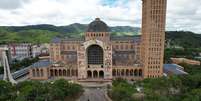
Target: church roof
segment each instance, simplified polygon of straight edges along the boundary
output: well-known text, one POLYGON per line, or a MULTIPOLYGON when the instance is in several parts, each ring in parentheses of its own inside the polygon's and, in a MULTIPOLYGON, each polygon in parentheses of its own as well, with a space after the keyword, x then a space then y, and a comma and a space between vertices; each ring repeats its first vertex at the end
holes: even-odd
MULTIPOLYGON (((135 43, 136 42, 140 42, 141 38, 141 35, 137 35, 133 36, 111 36, 110 40, 111 38, 111 41, 130 41, 130 40, 135 43)), ((75 38, 71 38, 65 37, 67 38, 60 38, 57 37, 53 38, 51 42, 54 43, 59 43, 63 41, 85 41, 85 38, 83 37, 75 38)))
POLYGON ((60 43, 61 41, 61 39, 57 37, 55 37, 50 41, 53 43, 60 43))
POLYGON ((54 37, 51 41, 51 43, 59 43, 65 41, 85 41, 84 37, 75 38, 71 38, 67 37, 63 38, 54 37))
POLYGON ((53 63, 51 61, 47 60, 43 60, 39 61, 35 63, 30 66, 32 68, 44 68, 51 65, 53 63))
POLYGON ((134 42, 140 42, 141 38, 141 35, 137 35, 133 36, 111 36, 110 40, 111 38, 111 41, 129 41, 130 40, 134 42))
POLYGON ((88 27, 87 32, 109 32, 109 28, 106 23, 100 20, 100 18, 96 18, 93 22, 90 23, 88 27))
POLYGON ((164 73, 169 74, 167 73, 172 73, 176 75, 183 75, 188 74, 188 73, 184 71, 183 67, 180 66, 176 64, 164 64, 163 67, 164 73))
POLYGON ((75 38, 71 38, 67 37, 61 40, 64 41, 85 41, 85 38, 83 37, 75 38))

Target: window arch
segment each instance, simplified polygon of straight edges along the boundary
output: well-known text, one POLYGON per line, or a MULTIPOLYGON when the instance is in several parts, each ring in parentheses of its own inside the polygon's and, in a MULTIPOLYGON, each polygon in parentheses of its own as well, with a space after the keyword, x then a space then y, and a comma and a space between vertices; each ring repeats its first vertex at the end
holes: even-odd
POLYGON ((89 69, 87 72, 87 76, 88 78, 92 78, 92 73, 89 69))
POLYGON ((32 70, 33 76, 34 78, 36 75, 35 69, 32 70))
POLYGON ((104 73, 101 69, 101 71, 99 71, 99 78, 104 78, 104 73))
POLYGON ((39 69, 36 70, 37 76, 38 77, 40 77, 40 73, 39 69))
POLYGON ((41 74, 41 78, 42 77, 44 76, 43 69, 40 70, 41 74))
POLYGON ((92 45, 88 47, 87 52, 88 64, 103 64, 103 51, 102 47, 101 47, 98 45, 92 45))

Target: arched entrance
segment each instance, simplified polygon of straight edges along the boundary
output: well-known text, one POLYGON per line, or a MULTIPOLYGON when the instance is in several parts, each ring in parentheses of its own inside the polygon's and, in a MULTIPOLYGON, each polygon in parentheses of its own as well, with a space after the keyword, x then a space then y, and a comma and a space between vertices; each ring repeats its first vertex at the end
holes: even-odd
POLYGON ((129 76, 129 71, 130 70, 126 69, 126 76, 129 76))
POLYGON ((88 78, 92 78, 92 72, 91 71, 87 71, 87 76, 88 78))
POLYGON ((55 72, 55 76, 58 76, 58 73, 56 69, 55 72))
POLYGON ((34 78, 36 75, 35 69, 32 70, 33 76, 34 78))
POLYGON ((93 77, 96 78, 98 77, 98 73, 95 69, 95 71, 93 71, 93 77))
POLYGON ((50 75, 51 77, 54 76, 54 73, 52 69, 50 71, 50 75))
POLYGON ((88 64, 97 65, 103 65, 103 51, 102 47, 101 47, 98 45, 92 45, 88 47, 87 50, 87 56, 88 64))
POLYGON ((67 76, 70 77, 70 69, 68 69, 67 72, 67 76))
POLYGON ((63 71, 59 70, 59 76, 62 76, 62 72, 63 71))
POLYGON ((99 78, 104 78, 104 72, 103 71, 99 71, 99 78))
POLYGON ((140 68, 139 73, 140 78, 142 75, 142 70, 140 68))
POLYGON ((63 70, 63 76, 66 76, 66 70, 63 70))
POLYGON ((138 71, 139 70, 135 69, 134 74, 134 76, 138 76, 138 71))
POLYGON ((112 75, 115 76, 116 76, 116 70, 114 68, 112 71, 112 75))
POLYGON ((130 70, 130 76, 133 76, 133 70, 134 69, 130 70))

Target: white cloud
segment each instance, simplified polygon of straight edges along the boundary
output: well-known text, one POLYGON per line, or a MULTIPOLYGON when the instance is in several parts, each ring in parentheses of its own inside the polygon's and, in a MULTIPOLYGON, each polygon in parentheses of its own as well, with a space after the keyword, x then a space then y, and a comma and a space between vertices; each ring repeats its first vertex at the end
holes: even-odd
MULTIPOLYGON (((99 17, 106 21, 109 25, 125 25, 130 24, 130 25, 134 23, 134 18, 137 14, 135 16, 135 11, 139 11, 136 9, 134 9, 130 6, 132 6, 130 3, 128 8, 123 5, 122 2, 118 2, 116 6, 115 7, 111 7, 108 5, 102 5, 101 0, 31 0, 30 2, 23 5, 19 8, 14 9, 10 10, 0 10, 0 13, 2 13, 5 15, 0 15, 1 20, 0 21, 1 25, 19 25, 36 24, 47 23, 57 25, 66 25, 68 24, 77 22, 82 23, 88 23, 94 19, 95 17, 99 17)), ((133 4, 137 4, 133 2, 132 0, 133 4)), ((138 7, 133 6, 136 8, 138 7)))
MULTIPOLYGON (((10 25, 17 26, 21 25, 40 24, 67 25, 73 23, 84 23, 89 24, 95 17, 99 17, 105 21, 109 25, 116 26, 121 25, 125 25, 136 26, 140 27, 141 23, 141 0, 129 0, 125 2, 127 0, 117 0, 114 6, 108 5, 103 5, 103 1, 107 0, 0 0, 0 26, 10 25)), ((197 32, 201 33, 201 5, 201 0, 168 0, 167 21, 167 30, 188 30, 197 32)))
POLYGON ((0 8, 3 9, 15 9, 21 7, 23 3, 26 3, 30 1, 28 0, 0 0, 0 8))
POLYGON ((201 5, 201 1, 199 0, 168 0, 167 18, 167 29, 170 30, 185 30, 194 31, 200 33, 201 33, 201 5))

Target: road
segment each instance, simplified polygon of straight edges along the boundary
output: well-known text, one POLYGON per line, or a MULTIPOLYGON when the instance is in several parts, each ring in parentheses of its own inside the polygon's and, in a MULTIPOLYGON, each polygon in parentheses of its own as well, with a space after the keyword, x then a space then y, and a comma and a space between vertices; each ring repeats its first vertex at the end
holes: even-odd
POLYGON ((85 88, 85 92, 84 93, 80 98, 78 101, 107 101, 105 95, 105 90, 104 89, 96 88, 85 88))

